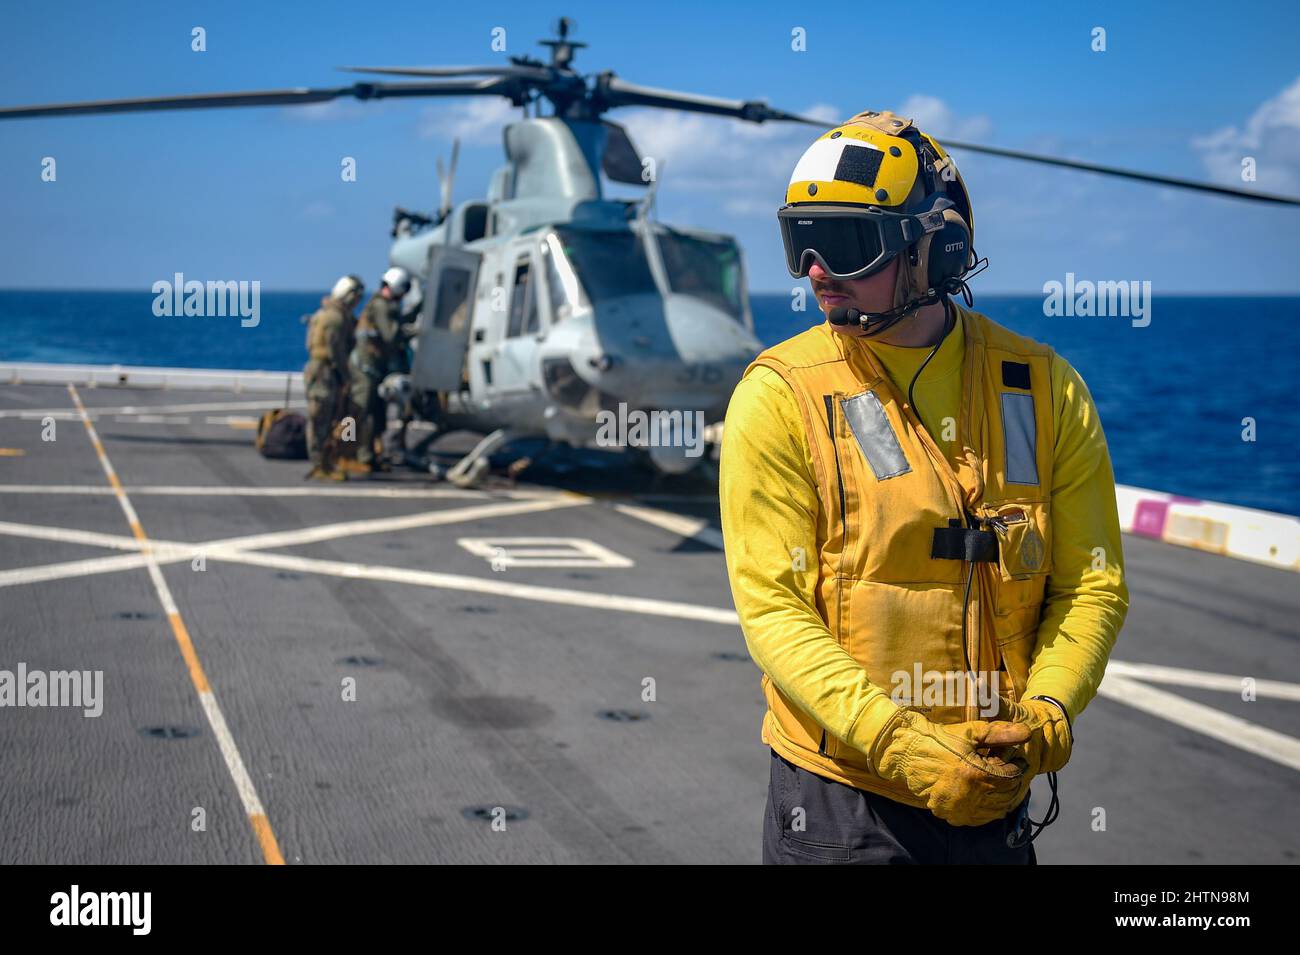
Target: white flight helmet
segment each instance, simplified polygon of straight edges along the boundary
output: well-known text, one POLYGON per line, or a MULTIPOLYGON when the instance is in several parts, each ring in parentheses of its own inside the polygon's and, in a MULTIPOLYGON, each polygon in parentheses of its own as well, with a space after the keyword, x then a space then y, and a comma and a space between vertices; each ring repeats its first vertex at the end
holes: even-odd
POLYGON ((332 288, 331 297, 336 300, 341 302, 350 298, 359 299, 364 289, 364 284, 361 279, 354 275, 348 275, 339 279, 332 288))
POLYGON ((405 295, 410 289, 411 281, 408 272, 400 267, 392 267, 383 273, 381 283, 391 288, 394 294, 400 297, 405 295))

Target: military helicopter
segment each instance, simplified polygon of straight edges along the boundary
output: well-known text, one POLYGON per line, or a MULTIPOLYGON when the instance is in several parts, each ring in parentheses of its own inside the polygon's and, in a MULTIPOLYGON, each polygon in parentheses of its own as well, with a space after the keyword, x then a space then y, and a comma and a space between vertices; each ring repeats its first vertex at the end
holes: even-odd
MULTIPOLYGON (((418 78, 416 82, 362 82, 346 87, 204 94, 0 109, 0 119, 180 109, 314 104, 346 97, 361 99, 499 95, 524 110, 524 118, 503 128, 506 163, 493 176, 486 197, 452 204, 455 147, 435 213, 395 209, 390 262, 413 275, 413 297, 421 299, 411 376, 386 382, 386 393, 405 399, 442 429, 469 429, 488 435, 446 475, 458 483, 474 483, 486 470, 488 456, 519 437, 539 437, 576 447, 599 445, 600 424, 621 405, 626 412, 700 414, 708 422, 719 421, 735 384, 761 345, 754 334, 741 249, 731 235, 668 226, 651 215, 659 175, 634 147, 624 127, 603 117, 617 107, 642 106, 716 115, 759 123, 774 121, 825 127, 826 122, 778 110, 761 101, 735 101, 633 85, 609 71, 584 75, 573 68, 574 53, 587 45, 570 38, 574 21, 560 17, 553 39, 538 41, 550 50, 550 61, 512 55, 504 65, 424 67, 343 67, 348 72, 418 78), (639 199, 606 198, 601 173, 611 181, 645 188, 639 199)), ((1264 202, 1300 205, 1294 198, 945 139, 946 147, 1264 202)), ((638 450, 663 474, 682 474, 702 461, 684 444, 651 444, 638 450)))

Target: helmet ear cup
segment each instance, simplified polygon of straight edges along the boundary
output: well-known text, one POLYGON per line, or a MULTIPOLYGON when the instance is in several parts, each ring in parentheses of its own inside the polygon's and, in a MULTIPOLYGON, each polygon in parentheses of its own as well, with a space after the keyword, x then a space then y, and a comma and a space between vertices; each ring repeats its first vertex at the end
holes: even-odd
POLYGON ((946 209, 943 214, 944 224, 942 229, 924 236, 917 244, 918 258, 912 269, 913 286, 922 294, 931 289, 942 292, 944 286, 967 271, 973 259, 973 254, 970 230, 960 215, 953 209, 946 209))

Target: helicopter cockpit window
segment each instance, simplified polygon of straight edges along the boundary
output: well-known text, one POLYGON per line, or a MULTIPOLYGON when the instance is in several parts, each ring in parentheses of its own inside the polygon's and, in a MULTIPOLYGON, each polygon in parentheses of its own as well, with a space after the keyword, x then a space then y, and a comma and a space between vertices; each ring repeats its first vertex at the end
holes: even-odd
POLYGON ((641 237, 629 231, 591 231, 557 227, 554 233, 564 255, 591 303, 623 296, 638 294, 659 294, 648 265, 644 244, 641 237))
POLYGON ((738 321, 743 319, 742 272, 739 250, 733 242, 711 240, 674 233, 660 233, 659 244, 672 292, 699 298, 726 312, 738 321))
POLYGON ((523 257, 516 265, 507 330, 507 337, 514 337, 535 331, 537 327, 536 304, 529 257, 523 257))

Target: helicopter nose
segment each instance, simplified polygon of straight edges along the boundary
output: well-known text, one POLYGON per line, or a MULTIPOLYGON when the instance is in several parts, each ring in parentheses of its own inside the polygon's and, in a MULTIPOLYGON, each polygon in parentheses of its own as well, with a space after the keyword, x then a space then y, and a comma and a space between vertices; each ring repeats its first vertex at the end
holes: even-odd
MULTIPOLYGON (((699 296, 673 293, 666 296, 653 295, 620 297, 597 304, 589 335, 577 335, 577 326, 565 353, 578 375, 610 398, 655 408, 714 409, 724 404, 750 361, 761 349, 761 343, 729 309, 699 296)), ((547 346, 559 349, 562 339, 556 336, 547 346)))
POLYGON ((761 345, 739 320, 721 307, 694 296, 673 294, 665 302, 665 319, 675 352, 680 360, 689 363, 746 364, 761 350, 761 345))

